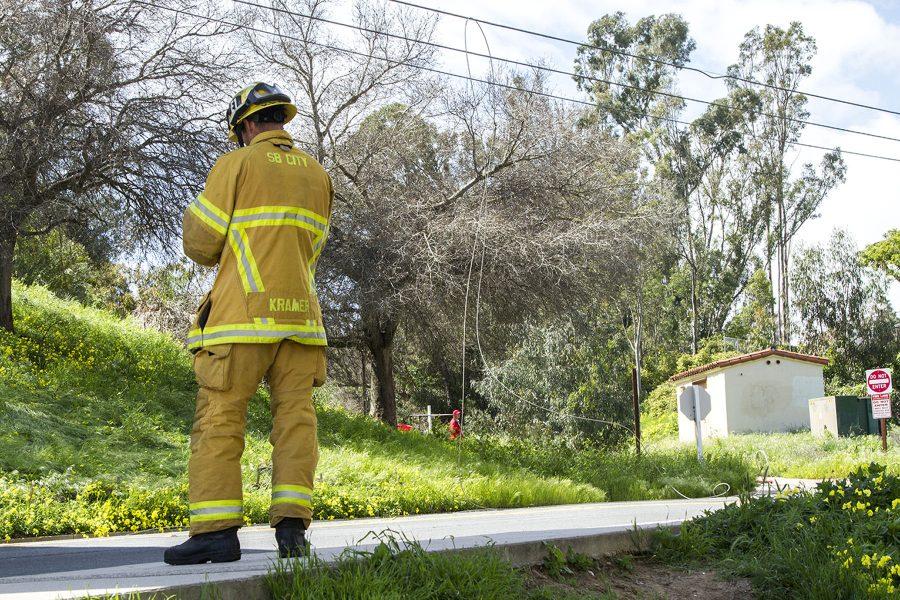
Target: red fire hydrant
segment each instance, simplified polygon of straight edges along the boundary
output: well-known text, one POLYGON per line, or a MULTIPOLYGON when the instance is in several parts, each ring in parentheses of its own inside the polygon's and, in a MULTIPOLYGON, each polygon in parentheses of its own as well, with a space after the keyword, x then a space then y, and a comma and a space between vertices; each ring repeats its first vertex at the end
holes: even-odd
POLYGON ((451 441, 456 439, 462 435, 462 430, 460 422, 461 413, 458 409, 453 411, 453 416, 449 424, 449 428, 450 434, 449 438, 451 441))

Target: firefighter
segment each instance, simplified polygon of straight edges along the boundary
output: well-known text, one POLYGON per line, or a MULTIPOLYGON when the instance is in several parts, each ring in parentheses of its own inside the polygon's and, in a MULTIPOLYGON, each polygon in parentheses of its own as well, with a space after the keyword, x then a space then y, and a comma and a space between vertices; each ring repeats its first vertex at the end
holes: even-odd
POLYGON ((298 113, 290 98, 275 86, 257 82, 235 95, 226 113, 230 140, 240 147, 220 157, 208 175, 204 189, 188 207, 183 220, 184 253, 197 264, 219 268, 211 291, 201 300, 188 340, 188 347, 194 354, 194 369, 199 388, 190 442, 189 477, 190 539, 166 550, 164 560, 170 564, 193 564, 239 560, 238 528, 243 525, 241 464, 247 404, 265 377, 271 392, 273 464, 270 520, 282 558, 306 553, 305 531, 311 523, 313 478, 318 458, 315 411, 311 401, 312 389, 324 383, 326 337, 315 286, 316 265, 328 233, 333 193, 330 177, 314 158, 296 148, 291 136, 282 127, 298 113))

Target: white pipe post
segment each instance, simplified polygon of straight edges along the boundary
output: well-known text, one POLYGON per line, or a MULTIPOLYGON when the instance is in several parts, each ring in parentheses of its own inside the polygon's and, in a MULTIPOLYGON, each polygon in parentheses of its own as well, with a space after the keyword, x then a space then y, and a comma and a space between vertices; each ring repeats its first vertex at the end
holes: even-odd
POLYGON ((701 415, 700 408, 700 386, 694 385, 693 389, 695 432, 697 444, 697 456, 699 462, 703 462, 702 441, 701 415))
POLYGON ((432 431, 432 410, 431 405, 427 405, 427 420, 428 430, 430 434, 432 431))

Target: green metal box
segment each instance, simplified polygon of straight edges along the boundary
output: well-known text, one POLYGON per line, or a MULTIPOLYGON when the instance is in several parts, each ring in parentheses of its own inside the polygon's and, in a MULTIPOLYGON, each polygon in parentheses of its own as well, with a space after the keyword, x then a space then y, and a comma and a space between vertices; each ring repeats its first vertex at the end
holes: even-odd
POLYGON ((838 437, 844 437, 858 435, 879 434, 879 423, 872 416, 870 398, 860 398, 853 396, 830 396, 810 400, 810 427, 813 434, 823 436, 826 430, 838 437))

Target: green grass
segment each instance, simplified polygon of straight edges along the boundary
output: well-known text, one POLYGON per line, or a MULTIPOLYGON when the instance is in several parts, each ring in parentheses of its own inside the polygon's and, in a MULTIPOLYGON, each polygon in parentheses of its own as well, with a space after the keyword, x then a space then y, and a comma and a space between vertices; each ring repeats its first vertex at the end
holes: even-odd
POLYGON ((352 598, 362 600, 408 600, 438 598, 508 599, 525 597, 524 581, 521 575, 495 552, 488 549, 476 550, 467 554, 427 553, 416 543, 405 543, 386 535, 374 550, 367 552, 346 552, 332 565, 314 556, 308 561, 277 564, 267 580, 272 597, 295 600, 331 598, 352 598))
MULTIPOLYGON (((587 593, 571 593, 564 595, 553 589, 542 586, 529 588, 526 575, 515 568, 491 547, 467 550, 463 552, 426 552, 419 544, 389 532, 373 535, 378 544, 372 551, 347 551, 330 564, 314 556, 307 560, 276 563, 266 580, 272 598, 296 600, 315 600, 352 598, 356 600, 423 600, 461 598, 476 600, 542 600, 547 599, 576 600, 599 599, 607 596, 587 593)), ((566 556, 556 557, 551 553, 545 562, 571 573, 570 566, 577 569, 580 565, 568 564, 566 556)), ((582 557, 592 566, 592 559, 582 557)))
POLYGON ((662 534, 657 557, 671 564, 711 566, 726 574, 749 577, 761 598, 833 599, 900 598, 900 478, 886 473, 883 466, 873 464, 850 475, 847 482, 821 484, 815 492, 789 491, 776 497, 746 498, 741 502, 682 525, 680 535, 662 534))
POLYGON ((762 450, 768 460, 770 474, 788 477, 821 479, 825 478, 844 477, 853 470, 873 462, 884 465, 891 473, 900 475, 900 449, 896 442, 889 442, 888 452, 884 453, 881 448, 881 439, 877 436, 865 436, 838 438, 831 436, 817 437, 807 433, 794 433, 738 435, 715 442, 712 447, 736 452, 749 456, 762 450))
MULTIPOLYGON (((845 477, 849 472, 873 462, 884 465, 891 473, 900 474, 900 447, 895 441, 889 441, 888 453, 882 452, 880 436, 862 436, 837 438, 833 436, 817 437, 808 432, 795 433, 743 434, 704 441, 704 451, 740 455, 762 469, 768 468, 768 475, 792 478, 825 479, 845 477)), ((674 437, 652 440, 651 445, 661 453, 686 447, 674 437)))
MULTIPOLYGON (((76 533, 100 535, 116 532, 186 526, 186 468, 195 389, 189 354, 172 337, 56 297, 43 288, 14 285, 15 334, 0 331, 0 538, 76 533)), ((746 488, 753 468, 748 461, 728 451, 710 451, 708 463, 698 466, 689 447, 670 448, 636 457, 629 451, 573 450, 557 439, 538 445, 491 436, 468 435, 462 450, 442 437, 397 432, 369 418, 329 407, 326 389, 316 392, 321 450, 314 506, 317 519, 391 516, 481 508, 512 507, 603 501, 709 495, 719 481, 727 481, 735 490, 746 488)), ((247 522, 266 522, 270 473, 268 396, 262 389, 250 403, 243 466, 247 522)))

